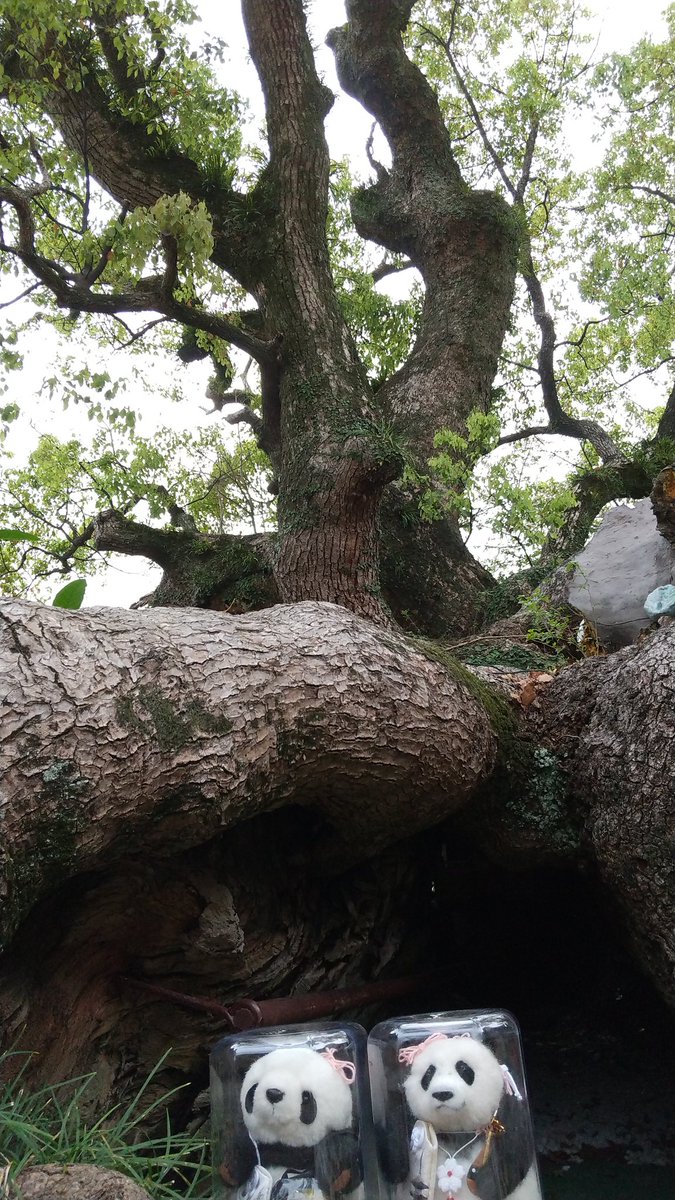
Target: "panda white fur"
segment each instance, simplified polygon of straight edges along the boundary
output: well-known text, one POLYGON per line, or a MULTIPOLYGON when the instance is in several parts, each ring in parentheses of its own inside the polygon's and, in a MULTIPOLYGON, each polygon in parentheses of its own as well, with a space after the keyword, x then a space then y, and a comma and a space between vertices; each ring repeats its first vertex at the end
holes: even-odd
POLYGON ((399 1184, 399 1200, 507 1200, 541 1200, 528 1114, 519 1092, 506 1084, 505 1073, 489 1047, 472 1037, 435 1037, 400 1056, 411 1065, 402 1087, 407 1107, 407 1162, 402 1162, 391 1140, 402 1135, 396 1132, 397 1120, 388 1119, 388 1146, 385 1152, 385 1173, 393 1183, 399 1184), (493 1125, 492 1137, 485 1131, 496 1119, 500 1125, 493 1125))
POLYGON ((354 1127, 354 1112, 350 1085, 345 1076, 348 1063, 332 1064, 328 1056, 305 1047, 279 1049, 260 1056, 246 1072, 240 1089, 241 1123, 235 1130, 220 1173, 226 1183, 238 1187, 241 1200, 290 1200, 301 1193, 304 1200, 333 1200, 354 1192, 361 1182, 362 1170, 358 1139, 354 1127))

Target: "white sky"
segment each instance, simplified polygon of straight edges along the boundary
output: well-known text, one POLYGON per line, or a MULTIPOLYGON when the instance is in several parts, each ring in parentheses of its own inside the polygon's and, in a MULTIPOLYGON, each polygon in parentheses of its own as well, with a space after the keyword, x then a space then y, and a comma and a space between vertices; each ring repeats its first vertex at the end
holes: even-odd
MULTIPOLYGON (((53 373, 57 342, 49 330, 31 339, 31 352, 17 387, 16 377, 1 402, 6 403, 16 397, 25 415, 12 431, 10 445, 18 460, 43 432, 52 432, 62 437, 86 434, 88 424, 78 409, 49 412, 46 398, 34 399, 43 379, 53 373)), ((355 102, 339 92, 332 55, 324 44, 326 31, 346 20, 342 0, 315 0, 309 6, 311 27, 320 71, 337 98, 325 125, 333 158, 347 156, 356 161, 359 169, 366 170, 364 148, 372 123, 370 116, 355 102)), ((662 13, 666 6, 665 0, 613 0, 591 0, 592 30, 598 37, 598 57, 609 51, 624 51, 647 33, 657 41, 666 34, 662 13)), ((228 47, 229 61, 225 77, 227 84, 249 98, 253 128, 259 127, 262 108, 256 75, 248 60, 239 0, 197 0, 196 6, 202 17, 205 31, 223 38, 228 47)), ((105 574, 88 581, 85 604, 127 605, 153 588, 161 573, 142 560, 117 557, 105 574)), ((203 415, 202 407, 207 405, 203 391, 208 370, 192 367, 183 375, 191 394, 187 402, 169 405, 163 400, 154 405, 146 403, 139 431, 147 436, 160 424, 177 428, 194 427, 196 421, 220 419, 203 415)), ((585 159, 592 151, 590 118, 588 125, 577 122, 578 152, 585 159)), ((88 362, 94 371, 100 365, 117 374, 117 362, 104 352, 90 348, 88 362)), ((134 404, 132 392, 120 402, 134 404)), ((3 298, 14 293, 4 285, 3 298)))

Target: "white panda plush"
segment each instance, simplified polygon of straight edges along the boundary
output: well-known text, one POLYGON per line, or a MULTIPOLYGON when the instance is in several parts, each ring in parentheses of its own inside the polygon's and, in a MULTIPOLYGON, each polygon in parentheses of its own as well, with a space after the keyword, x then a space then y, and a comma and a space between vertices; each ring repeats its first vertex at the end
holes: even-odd
POLYGON ((530 1122, 524 1100, 508 1069, 502 1066, 487 1045, 468 1035, 449 1037, 438 1032, 419 1044, 400 1050, 399 1062, 411 1067, 402 1087, 393 1085, 389 1093, 385 1126, 377 1132, 384 1173, 390 1184, 397 1185, 400 1200, 541 1200, 530 1122))
POLYGON ((260 1056, 245 1073, 240 1092, 241 1120, 226 1139, 224 1160, 220 1168, 221 1177, 227 1185, 238 1188, 238 1200, 325 1200, 336 1200, 355 1191, 362 1180, 362 1166, 351 1091, 355 1070, 352 1063, 338 1059, 332 1049, 322 1052, 303 1047, 278 1049, 260 1056))

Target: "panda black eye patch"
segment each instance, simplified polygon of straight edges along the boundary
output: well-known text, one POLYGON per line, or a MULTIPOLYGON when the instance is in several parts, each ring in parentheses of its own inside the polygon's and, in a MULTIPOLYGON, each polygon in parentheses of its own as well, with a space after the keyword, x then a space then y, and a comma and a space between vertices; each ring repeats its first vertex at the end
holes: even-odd
POLYGON ((421 1088, 425 1091, 427 1090, 436 1071, 436 1067, 434 1065, 430 1065, 425 1072, 420 1082, 421 1088))
POLYGON ((317 1114, 317 1105, 313 1094, 309 1091, 303 1091, 302 1094, 300 1112, 300 1119, 303 1124, 308 1125, 313 1123, 317 1114))
POLYGON ((475 1077, 475 1072, 465 1061, 460 1060, 454 1065, 458 1075, 469 1085, 473 1084, 475 1077))
POLYGON ((257 1086, 257 1083, 252 1085, 246 1093, 245 1102, 245 1108, 248 1113, 251 1114, 253 1110, 254 1098, 257 1086))

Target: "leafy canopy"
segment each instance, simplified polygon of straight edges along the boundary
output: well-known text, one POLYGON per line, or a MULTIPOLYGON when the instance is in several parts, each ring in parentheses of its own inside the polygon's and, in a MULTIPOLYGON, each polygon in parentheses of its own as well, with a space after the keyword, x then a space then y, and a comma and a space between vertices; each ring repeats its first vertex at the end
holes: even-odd
MULTIPOLYGON (((246 106, 229 85, 227 46, 218 38, 199 34, 197 8, 175 0, 5 0, 0 25, 0 264, 7 277, 2 300, 29 293, 4 311, 0 358, 4 376, 0 431, 5 440, 0 525, 25 530, 30 540, 0 543, 4 590, 20 592, 54 571, 89 573, 102 567, 88 537, 96 513, 106 506, 158 525, 180 508, 208 533, 271 526, 270 464, 251 436, 233 436, 217 415, 201 419, 191 363, 204 358, 214 373, 208 391, 219 413, 234 382, 253 413, 260 410, 260 380, 245 351, 217 333, 185 325, 186 314, 218 310, 234 329, 249 330, 250 299, 220 260, 214 240, 214 213, 224 226, 243 195, 253 210, 265 170, 265 150, 243 137, 246 106), (123 125, 157 166, 157 197, 152 204, 120 206, 95 182, 88 156, 75 153, 62 136, 66 101, 90 121, 92 152, 101 112, 110 132, 123 125), (34 412, 18 385, 18 373, 47 326, 68 348, 39 399, 88 412, 89 434, 32 436, 29 454, 19 455, 16 432, 34 412), (138 298, 138 311, 66 313, 18 247, 22 236, 21 210, 11 202, 12 188, 31 193, 34 253, 96 296, 138 298), (191 415, 181 433, 158 421, 154 433, 142 433, 145 393, 138 391, 138 373, 153 373, 153 361, 175 363, 174 398, 191 393, 191 415), (170 247, 182 317, 146 312, 140 302, 167 278, 170 247), (124 373, 89 367, 87 346, 93 343, 127 363, 124 373)), ((496 188, 520 209, 526 233, 519 284, 490 415, 475 413, 463 435, 439 429, 433 459, 407 474, 427 521, 450 511, 467 531, 478 530, 489 561, 497 570, 532 564, 561 530, 576 502, 578 473, 598 466, 597 443, 578 430, 556 441, 553 461, 544 435, 519 436, 555 425, 540 373, 541 327, 533 317, 533 287, 539 286, 556 335, 552 355, 559 405, 566 419, 597 422, 628 459, 653 439, 672 384, 674 353, 673 236, 675 232, 675 5, 669 8, 664 42, 643 39, 629 54, 599 59, 585 14, 570 0, 418 0, 408 32, 409 50, 436 88, 465 180, 475 188, 496 188), (593 128, 601 152, 593 168, 574 166, 580 123, 593 128)), ((421 287, 404 261, 361 242, 350 220, 349 194, 372 170, 363 160, 332 166, 328 236, 339 299, 375 389, 406 360, 423 298, 421 287)))

